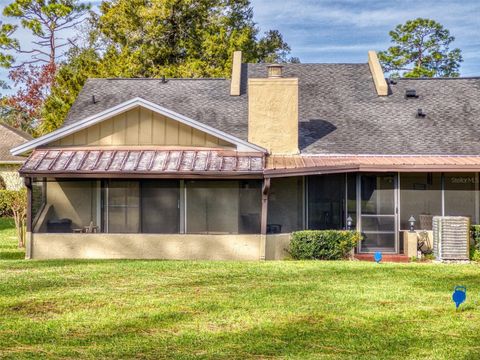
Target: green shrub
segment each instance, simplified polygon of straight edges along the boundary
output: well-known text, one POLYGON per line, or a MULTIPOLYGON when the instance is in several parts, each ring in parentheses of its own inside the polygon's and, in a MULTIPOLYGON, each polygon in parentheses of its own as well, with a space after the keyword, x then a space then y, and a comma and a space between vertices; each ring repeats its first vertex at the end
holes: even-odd
POLYGON ((11 209, 10 202, 11 197, 10 196, 10 192, 7 190, 1 190, 0 188, 0 217, 12 217, 13 213, 11 209))
POLYGON ((475 225, 471 226, 471 235, 473 242, 470 247, 470 259, 474 261, 479 261, 480 263, 480 225, 475 225))
POLYGON ((335 260, 347 258, 352 249, 356 246, 361 237, 360 233, 352 231, 322 230, 306 230, 292 233, 292 237, 290 245, 289 252, 293 259, 302 260, 308 259, 329 260, 335 260))

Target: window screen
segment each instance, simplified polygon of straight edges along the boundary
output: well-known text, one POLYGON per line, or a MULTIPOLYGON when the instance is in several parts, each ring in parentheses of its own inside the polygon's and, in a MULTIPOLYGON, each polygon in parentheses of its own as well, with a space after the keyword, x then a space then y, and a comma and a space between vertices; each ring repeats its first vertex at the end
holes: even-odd
POLYGON ((258 233, 260 229, 261 191, 261 185, 260 181, 189 181, 185 183, 186 185, 186 225, 187 233, 223 233, 227 234, 246 233, 258 233))
POLYGON ((167 180, 153 180, 151 181, 142 181, 141 186, 142 220, 142 233, 172 234, 171 233, 180 233, 180 194, 179 181, 175 180, 171 181, 167 180))
POLYGON ((138 181, 110 181, 108 184, 106 208, 106 212, 105 217, 107 225, 107 231, 110 233, 136 233, 140 232, 140 185, 138 181))

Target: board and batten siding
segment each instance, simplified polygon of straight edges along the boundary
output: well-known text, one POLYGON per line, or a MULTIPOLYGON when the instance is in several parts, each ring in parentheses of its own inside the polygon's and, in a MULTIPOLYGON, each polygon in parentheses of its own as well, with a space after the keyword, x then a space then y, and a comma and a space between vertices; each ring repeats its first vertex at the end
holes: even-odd
POLYGON ((166 117, 150 110, 138 107, 77 132, 50 144, 50 146, 118 146, 131 145, 135 146, 150 145, 167 145, 209 147, 235 148, 235 146, 213 136, 166 117))

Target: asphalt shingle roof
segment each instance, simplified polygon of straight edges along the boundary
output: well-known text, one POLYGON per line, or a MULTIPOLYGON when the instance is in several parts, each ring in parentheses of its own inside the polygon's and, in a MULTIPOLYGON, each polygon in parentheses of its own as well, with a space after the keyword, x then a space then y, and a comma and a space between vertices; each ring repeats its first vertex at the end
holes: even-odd
MULTIPOLYGON (((377 96, 369 69, 367 64, 285 64, 284 77, 299 77, 299 92, 300 148, 302 153, 313 154, 425 154, 448 155, 480 155, 480 78, 434 79, 398 79, 395 84, 390 84, 390 95, 386 97, 377 96), (419 98, 405 98, 405 89, 416 89, 419 98), (420 107, 427 114, 424 118, 415 116, 420 107)), ((230 81, 226 79, 205 79, 191 80, 169 79, 163 84, 161 80, 143 79, 92 79, 88 80, 64 123, 70 124, 135 97, 140 97, 246 140, 248 119, 246 86, 248 77, 266 77, 266 64, 249 64, 243 66, 242 96, 229 96, 230 81), (94 94, 97 103, 91 102, 94 94)))
POLYGON ((26 159, 24 157, 11 155, 10 149, 20 145, 32 139, 31 136, 17 129, 11 127, 5 124, 0 123, 0 163, 4 162, 17 161, 23 161, 26 159))

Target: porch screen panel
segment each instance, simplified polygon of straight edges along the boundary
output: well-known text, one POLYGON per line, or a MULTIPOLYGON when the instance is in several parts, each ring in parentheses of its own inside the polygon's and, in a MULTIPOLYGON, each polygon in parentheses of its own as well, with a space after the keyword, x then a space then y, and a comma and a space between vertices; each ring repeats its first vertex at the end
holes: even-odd
POLYGON ((332 230, 344 228, 345 218, 345 174, 336 174, 332 175, 312 176, 308 177, 308 229, 321 230, 332 229, 332 230))
POLYGON ((409 225, 408 220, 412 215, 416 220, 416 228, 420 230, 432 230, 432 220, 433 216, 442 216, 442 194, 441 173, 400 173, 400 230, 409 230, 409 225))
POLYGON ((142 223, 142 233, 156 233, 161 234, 180 233, 180 183, 176 180, 171 181, 167 180, 142 181, 141 186, 141 201, 142 223))
POLYGON ((479 208, 478 200, 478 176, 474 173, 444 173, 445 181, 445 216, 465 216, 470 218, 472 224, 474 223, 478 223, 478 206, 479 208))
POLYGON ((277 178, 271 179, 271 183, 269 195, 267 231, 270 233, 286 233, 303 229, 303 177, 292 177, 290 178, 277 178))
POLYGON ((46 180, 41 178, 37 178, 32 180, 32 200, 31 209, 32 222, 33 220, 32 226, 35 227, 36 222, 40 213, 43 209, 45 205, 46 201, 46 180))
POLYGON ((110 181, 108 185, 108 195, 105 218, 107 222, 107 229, 109 233, 136 233, 140 232, 140 187, 138 181, 110 181))
POLYGON ((32 208, 36 213, 34 217, 37 221, 33 225, 34 232, 40 232, 65 233, 86 231, 87 228, 94 228, 99 232, 99 217, 97 211, 100 193, 96 181, 92 180, 65 180, 47 179, 41 186, 41 182, 34 182, 32 191, 33 201, 32 208))
POLYGON ((186 227, 187 233, 213 233, 226 234, 249 233, 260 233, 261 185, 260 181, 185 181, 186 189, 186 227))
POLYGON ((346 217, 350 216, 352 219, 352 229, 355 229, 358 221, 357 218, 357 182, 356 184, 357 177, 357 173, 348 173, 347 176, 347 212, 346 217))

